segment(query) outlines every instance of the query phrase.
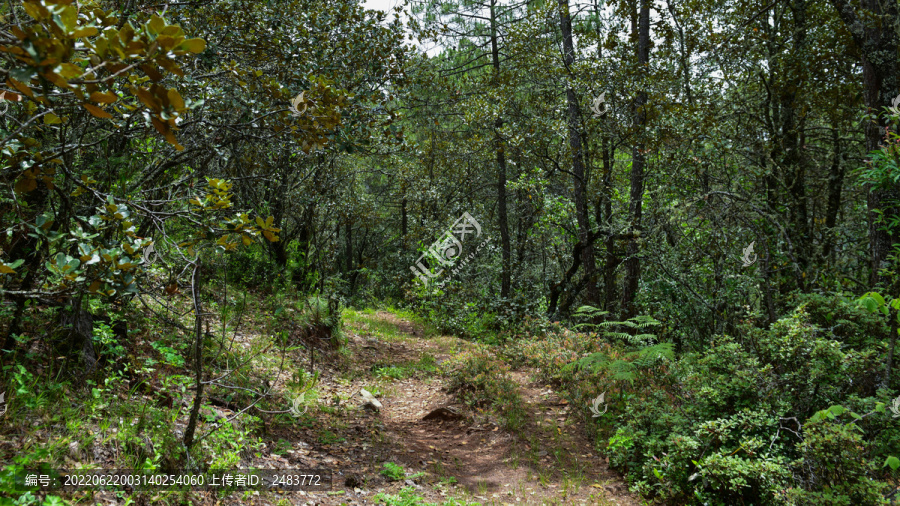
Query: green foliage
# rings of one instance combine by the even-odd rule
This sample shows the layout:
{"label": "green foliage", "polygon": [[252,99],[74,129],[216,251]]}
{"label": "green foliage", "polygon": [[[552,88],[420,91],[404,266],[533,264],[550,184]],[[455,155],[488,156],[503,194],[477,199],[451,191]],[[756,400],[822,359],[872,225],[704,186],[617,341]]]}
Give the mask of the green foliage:
{"label": "green foliage", "polygon": [[447,286],[436,296],[430,293],[413,292],[407,296],[408,304],[426,319],[439,332],[476,340],[486,344],[502,344],[509,335],[518,331],[519,325],[524,318],[541,318],[533,316],[538,312],[539,301],[521,294],[511,300],[497,300],[488,288],[472,283],[460,283]]}
{"label": "green foliage", "polygon": [[651,367],[661,360],[674,360],[674,346],[670,343],[660,343],[655,345],[646,347],[639,350],[626,353],[620,358],[614,358],[602,352],[593,353],[565,366],[564,372],[576,372],[582,370],[590,374],[605,374],[615,381],[624,381],[633,382],[639,370]]}
{"label": "green foliage", "polygon": [[113,362],[118,361],[123,359],[126,351],[123,343],[117,342],[113,331],[110,326],[102,322],[94,324],[93,328],[94,332],[93,337],[95,349],[99,348],[97,351],[98,355],[104,356]]}
{"label": "green foliage", "polygon": [[390,494],[382,492],[375,495],[373,500],[378,504],[382,504],[386,506],[476,506],[480,503],[461,501],[451,498],[439,504],[426,502],[423,496],[418,495],[413,487],[402,487],[398,494]]}
{"label": "green foliage", "polygon": [[408,377],[409,373],[407,369],[395,366],[389,366],[385,367],[376,367],[372,370],[377,378],[386,378],[396,380],[400,380]]}
{"label": "green foliage", "polygon": [[791,296],[789,300],[796,307],[802,306],[811,323],[832,333],[836,339],[855,347],[870,346],[880,341],[880,337],[888,334],[889,326],[881,311],[874,313],[863,306],[859,301],[838,295],[806,294],[797,293]]}
{"label": "green foliage", "polygon": [[383,504],[386,506],[407,506],[422,505],[426,504],[423,497],[416,494],[415,489],[411,487],[403,487],[398,494],[388,494],[383,492],[378,494],[374,497],[376,504]]}
{"label": "green foliage", "polygon": [[[609,411],[596,424],[598,445],[609,457],[611,466],[625,472],[635,489],[664,503],[683,504],[882,504],[889,457],[900,454],[900,429],[886,413],[895,392],[876,389],[880,359],[867,332],[871,329],[883,329],[885,324],[847,300],[827,301],[823,296],[806,296],[791,315],[776,322],[770,329],[742,328],[740,339],[721,335],[704,350],[673,358],[668,347],[641,355],[643,348],[635,350],[598,341],[594,334],[578,335],[560,329],[521,341],[507,348],[564,386],[573,405],[590,406],[592,399],[605,390]],[[829,324],[824,329],[812,321]]]}
{"label": "green foliage", "polygon": [[633,459],[633,455],[630,455],[630,451],[634,446],[634,436],[630,433],[628,428],[620,427],[613,436],[609,438],[606,448],[607,454],[610,460],[611,465],[618,468],[627,469],[628,463]]}
{"label": "green foliage", "polygon": [[324,430],[319,433],[318,438],[319,443],[325,445],[329,445],[337,443],[346,441],[346,439],[333,432],[329,430]]}
{"label": "green foliage", "polygon": [[339,301],[334,298],[326,298],[318,296],[312,296],[304,299],[299,324],[303,327],[310,329],[327,329],[327,335],[321,337],[326,337],[332,341],[336,347],[340,347],[344,345],[344,339],[341,333],[341,314]]}
{"label": "green foliage", "polygon": [[622,340],[633,345],[642,347],[633,351],[612,356],[604,352],[594,352],[564,366],[563,374],[571,374],[582,371],[590,375],[607,375],[614,381],[626,381],[630,383],[634,381],[639,370],[649,368],[661,361],[674,360],[674,345],[670,343],[649,344],[657,340],[657,336],[651,333],[633,334],[626,332],[615,332],[607,329],[619,327],[635,330],[645,330],[659,325],[661,323],[649,316],[642,315],[631,318],[625,321],[606,321],[597,323],[593,322],[609,313],[590,306],[582,306],[572,316],[577,319],[586,319],[591,321],[575,325],[575,329],[599,329],[598,335],[606,340]]}
{"label": "green foliage", "polygon": [[280,268],[272,257],[268,255],[263,245],[255,243],[247,247],[239,249],[232,254],[228,256],[226,269],[228,280],[246,288],[269,289],[279,286],[278,279],[280,272]]}
{"label": "green foliage", "polygon": [[377,378],[385,379],[400,380],[408,377],[428,375],[440,372],[435,357],[428,353],[423,353],[418,361],[399,364],[395,364],[380,362],[373,364],[370,369]]}
{"label": "green foliage", "polygon": [[402,480],[406,478],[406,473],[402,466],[392,462],[385,462],[381,471],[381,474],[386,478],[391,481],[398,481]]}
{"label": "green foliage", "polygon": [[183,367],[185,363],[183,352],[176,350],[157,341],[155,341],[150,343],[153,348],[162,355],[164,363],[175,367]]}
{"label": "green foliage", "polygon": [[[788,499],[800,504],[827,504],[839,506],[848,506],[860,504],[883,505],[889,504],[884,496],[885,484],[874,479],[875,463],[867,454],[863,431],[854,423],[835,423],[814,417],[804,425],[804,439],[797,447],[802,457],[795,465],[803,469],[799,473],[806,478],[800,487],[793,488],[788,491]],[[843,410],[834,410],[834,406],[828,410],[829,415],[838,416]]]}
{"label": "green foliage", "polygon": [[[897,132],[889,130],[886,134],[884,141],[878,149],[871,152],[867,165],[855,170],[860,179],[860,184],[867,183],[883,188],[888,188],[900,181],[900,136]],[[889,224],[894,228],[898,224]],[[897,116],[895,111],[894,120]]]}

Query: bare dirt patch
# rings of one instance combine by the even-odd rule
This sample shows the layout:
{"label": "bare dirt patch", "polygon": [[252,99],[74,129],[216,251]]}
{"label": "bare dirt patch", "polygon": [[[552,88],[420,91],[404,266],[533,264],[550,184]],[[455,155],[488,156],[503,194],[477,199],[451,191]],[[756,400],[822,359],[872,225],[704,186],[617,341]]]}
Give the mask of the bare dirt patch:
{"label": "bare dirt patch", "polygon": [[[422,327],[390,313],[380,312],[346,329],[350,360],[315,364],[321,375],[316,407],[290,425],[281,424],[270,427],[265,437],[267,448],[248,459],[250,464],[262,468],[304,469],[329,468],[335,475],[331,492],[251,493],[215,499],[197,494],[193,503],[349,505],[376,504],[377,493],[398,494],[404,487],[429,504],[441,504],[454,497],[460,504],[586,504],[634,506],[641,504],[597,453],[573,409],[551,389],[532,380],[529,371],[521,370],[510,373],[519,387],[527,417],[520,431],[505,430],[499,417],[488,411],[470,409],[445,391],[444,378],[436,371],[416,370],[414,366],[428,353],[440,362],[455,353],[474,347],[472,343],[445,336],[426,338]],[[384,407],[375,414],[360,408],[359,389],[375,391]],[[375,373],[390,364],[406,367],[408,377],[390,379]],[[402,466],[406,475],[395,481],[382,473],[386,461]],[[400,330],[385,339],[376,329],[388,321]],[[427,420],[422,418],[440,408],[448,410]],[[298,355],[297,366],[307,366]]]}

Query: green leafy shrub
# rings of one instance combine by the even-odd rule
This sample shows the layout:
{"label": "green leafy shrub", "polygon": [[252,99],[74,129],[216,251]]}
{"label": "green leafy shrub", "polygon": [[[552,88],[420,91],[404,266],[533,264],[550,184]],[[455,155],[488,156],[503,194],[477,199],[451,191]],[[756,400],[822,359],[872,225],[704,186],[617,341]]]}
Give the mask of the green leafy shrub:
{"label": "green leafy shrub", "polygon": [[804,440],[797,446],[802,458],[795,462],[796,473],[799,478],[800,486],[792,488],[787,492],[787,499],[797,504],[845,506],[858,505],[888,505],[884,495],[885,485],[872,478],[877,466],[867,456],[867,445],[864,440],[864,435],[855,424],[835,423],[827,419],[810,421],[804,425]]}
{"label": "green leafy shrub", "polygon": [[[796,310],[767,329],[739,328],[738,337],[718,336],[702,350],[675,357],[662,335],[629,340],[641,330],[624,326],[625,335],[608,336],[611,324],[594,324],[600,313],[591,313],[591,323],[580,327],[598,330],[584,334],[553,327],[543,334],[533,335],[507,346],[504,352],[538,368],[545,379],[558,382],[573,405],[584,405],[584,416],[592,418],[598,447],[608,455],[611,466],[625,473],[633,488],[652,500],[666,504],[881,504],[888,489],[885,481],[890,457],[900,454],[900,424],[880,412],[899,392],[875,389],[883,358],[869,332],[881,332],[885,326],[849,301],[802,296]],[[841,423],[813,416],[823,407],[843,403]],[[593,418],[588,409],[600,392],[605,392],[605,413]]]}

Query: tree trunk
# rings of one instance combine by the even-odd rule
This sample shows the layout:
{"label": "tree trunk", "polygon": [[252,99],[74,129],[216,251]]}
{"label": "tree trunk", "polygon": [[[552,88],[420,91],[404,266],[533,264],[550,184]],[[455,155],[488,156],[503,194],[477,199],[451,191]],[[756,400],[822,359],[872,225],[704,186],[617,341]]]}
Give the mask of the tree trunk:
{"label": "tree trunk", "polygon": [[886,363],[885,387],[889,388],[891,387],[892,373],[892,365],[896,341],[898,333],[898,312],[896,308],[891,308],[889,315],[891,321],[890,334],[890,343]]}
{"label": "tree trunk", "polygon": [[189,451],[194,441],[194,435],[199,414],[202,404],[203,386],[203,339],[204,335],[202,331],[202,310],[200,298],[200,262],[198,258],[194,263],[191,280],[191,286],[195,318],[194,332],[195,332],[193,365],[195,373],[195,395],[187,426],[184,433],[183,440],[184,445]]}
{"label": "tree trunk", "polygon": [[[573,176],[576,217],[578,227],[579,241],[582,245],[581,254],[581,261],[584,265],[584,275],[587,282],[586,300],[588,304],[596,305],[598,300],[597,285],[595,277],[595,265],[590,227],[586,192],[588,183],[585,171],[582,135],[579,129],[579,119],[580,113],[576,93],[569,83],[566,90],[568,109],[568,124],[569,142],[573,158]],[[567,74],[571,77],[571,66],[574,62],[574,50],[571,19],[569,13],[568,0],[559,0],[560,22],[563,44],[564,62],[568,70]]]}
{"label": "tree trunk", "polygon": [[[286,185],[282,183],[276,191],[270,197],[273,202],[273,225],[278,228],[283,230],[284,204]],[[288,258],[286,246],[289,234],[282,234],[281,240],[277,241],[266,241],[273,254],[276,263],[282,270],[286,269],[288,262]]]}
{"label": "tree trunk", "polygon": [[[510,297],[511,259],[511,251],[509,229],[508,224],[506,187],[507,177],[506,173],[507,169],[503,142],[499,130],[503,124],[502,118],[498,117],[495,122],[495,140],[496,158],[498,169],[497,185],[498,221],[501,243],[502,262],[501,277],[501,297],[506,298]],[[491,48],[494,86],[499,86],[500,65],[496,21],[496,0],[491,0],[490,9]]]}
{"label": "tree trunk", "polygon": [[831,167],[829,173],[827,195],[827,205],[825,219],[825,224],[826,232],[824,235],[823,254],[822,252],[823,260],[828,258],[833,250],[836,239],[836,231],[835,233],[836,220],[841,204],[841,198],[844,175],[844,168],[842,164],[842,159],[843,155],[840,140],[838,127],[832,127],[832,138],[833,154]]}
{"label": "tree trunk", "polygon": [[787,177],[786,184],[792,201],[789,210],[791,226],[791,234],[794,239],[795,253],[799,269],[796,273],[796,282],[801,291],[806,291],[805,274],[808,268],[810,242],[804,159],[801,154],[802,145],[800,131],[803,119],[798,117],[797,94],[804,80],[804,60],[806,33],[806,0],[795,0],[790,6],[793,13],[794,31],[793,38],[794,68],[783,68],[783,72],[788,75],[780,94],[781,123],[779,152],[781,165]]}
{"label": "tree trunk", "polygon": [[[849,0],[831,0],[860,52],[865,89],[864,98],[870,112],[878,115],[875,122],[866,121],[866,149],[871,152],[880,146],[887,120],[883,108],[891,105],[891,101],[898,93],[900,63],[897,58],[899,37],[895,27],[898,16],[898,5],[896,1],[861,0],[861,9],[867,11],[864,15],[857,11],[856,3]],[[885,189],[870,187],[868,195],[871,275],[870,283],[873,287],[883,281],[879,271],[888,266],[887,258],[897,238],[897,234],[883,229],[884,225],[878,218],[877,209],[883,212],[883,222],[889,222],[900,215],[900,208],[891,202],[900,198],[900,185],[894,184]]]}
{"label": "tree trunk", "polygon": [[613,311],[615,302],[617,298],[617,287],[615,271],[620,261],[615,250],[615,240],[612,233],[613,222],[612,209],[612,158],[610,150],[608,137],[604,136],[602,147],[603,168],[604,172],[603,181],[605,226],[609,233],[605,242],[606,252],[604,270],[604,285],[605,291],[604,310]]}
{"label": "tree trunk", "polygon": [[[634,120],[639,139],[632,152],[632,163],[629,211],[632,236],[627,246],[627,258],[625,262],[625,276],[622,299],[622,320],[634,316],[635,312],[634,302],[638,289],[641,265],[638,255],[639,249],[637,238],[640,234],[642,218],[642,202],[644,191],[644,166],[645,162],[644,153],[643,131],[647,121],[647,116],[645,108],[647,101],[647,92],[642,89],[637,95],[635,102]],[[649,29],[650,25],[649,16],[649,0],[640,0],[640,11],[638,19],[638,62],[642,86],[646,81],[643,75],[649,62]]]}
{"label": "tree trunk", "polygon": [[406,249],[406,238],[408,231],[408,222],[407,201],[405,194],[401,202],[401,224],[400,247],[401,251]]}

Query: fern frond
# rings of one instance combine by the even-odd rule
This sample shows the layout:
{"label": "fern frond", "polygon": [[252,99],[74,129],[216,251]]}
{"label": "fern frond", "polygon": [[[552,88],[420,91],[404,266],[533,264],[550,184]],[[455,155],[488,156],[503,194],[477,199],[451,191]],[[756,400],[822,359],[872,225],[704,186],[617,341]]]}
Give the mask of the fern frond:
{"label": "fern frond", "polygon": [[587,305],[583,305],[578,308],[573,315],[581,316],[585,315],[592,316],[603,316],[610,313],[608,311],[604,311],[592,306]]}
{"label": "fern frond", "polygon": [[628,321],[633,323],[636,327],[641,329],[646,328],[652,326],[660,325],[662,323],[657,320],[651,316],[647,315],[639,315],[629,319]]}
{"label": "fern frond", "polygon": [[627,321],[607,321],[596,324],[601,327],[624,326],[631,328],[637,328],[638,326],[635,322]]}
{"label": "fern frond", "polygon": [[607,366],[609,362],[609,358],[605,353],[599,352],[595,352],[580,359],[564,366],[563,370],[575,372],[576,371],[586,369],[592,373],[598,372]]}
{"label": "fern frond", "polygon": [[655,345],[644,348],[638,351],[636,359],[634,361],[635,366],[644,368],[654,365],[658,360],[663,359],[674,360],[675,356],[674,351],[674,345],[671,343],[660,343]]}
{"label": "fern frond", "polygon": [[609,372],[613,380],[622,381],[627,381],[631,382],[634,381],[636,368],[635,365],[630,362],[623,360],[616,360],[616,361],[609,363],[606,368]]}

